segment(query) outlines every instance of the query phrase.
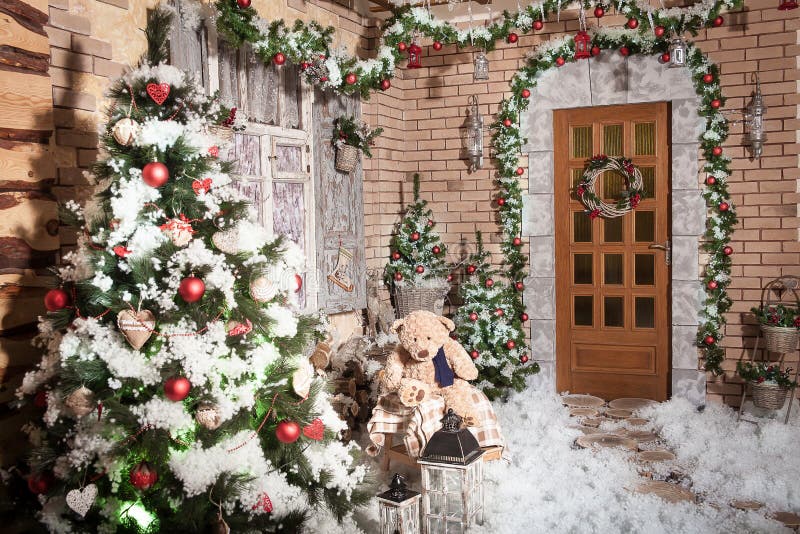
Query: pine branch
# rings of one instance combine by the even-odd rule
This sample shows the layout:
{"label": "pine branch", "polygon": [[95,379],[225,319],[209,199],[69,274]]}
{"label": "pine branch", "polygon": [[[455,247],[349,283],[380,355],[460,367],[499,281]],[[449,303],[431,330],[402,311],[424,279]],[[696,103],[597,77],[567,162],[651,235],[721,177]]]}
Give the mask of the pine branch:
{"label": "pine branch", "polygon": [[147,51],[144,58],[151,65],[156,65],[169,60],[169,42],[168,38],[173,18],[173,13],[169,10],[160,6],[155,9],[148,11],[147,18],[147,26],[144,31],[147,39]]}

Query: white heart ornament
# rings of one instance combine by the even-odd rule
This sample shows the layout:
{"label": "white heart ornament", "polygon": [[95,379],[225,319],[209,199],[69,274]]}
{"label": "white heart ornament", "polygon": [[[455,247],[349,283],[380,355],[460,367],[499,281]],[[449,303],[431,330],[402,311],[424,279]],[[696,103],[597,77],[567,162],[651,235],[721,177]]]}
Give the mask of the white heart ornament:
{"label": "white heart ornament", "polygon": [[82,489],[74,489],[68,492],[66,496],[66,503],[68,507],[82,517],[86,515],[91,508],[97,496],[98,492],[97,486],[94,484],[89,484]]}
{"label": "white heart ornament", "polygon": [[310,363],[306,359],[306,361],[301,362],[297,370],[292,374],[292,386],[295,393],[302,398],[306,398],[309,394],[311,385],[314,375],[314,370]]}
{"label": "white heart ornament", "polygon": [[153,313],[148,310],[141,310],[137,313],[132,310],[122,310],[117,317],[117,326],[131,346],[136,350],[140,349],[152,335],[155,324],[155,318]]}
{"label": "white heart ornament", "polygon": [[238,226],[224,231],[218,231],[212,235],[212,242],[217,249],[225,253],[233,255],[239,253],[239,231]]}

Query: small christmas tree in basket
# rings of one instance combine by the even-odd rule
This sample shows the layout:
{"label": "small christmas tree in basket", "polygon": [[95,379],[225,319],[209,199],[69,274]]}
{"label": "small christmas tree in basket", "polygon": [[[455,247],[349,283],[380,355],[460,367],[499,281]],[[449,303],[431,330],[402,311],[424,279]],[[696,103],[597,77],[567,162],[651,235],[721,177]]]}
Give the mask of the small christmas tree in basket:
{"label": "small christmas tree in basket", "polygon": [[450,273],[451,267],[445,260],[446,248],[435,228],[432,212],[427,206],[427,202],[419,197],[419,174],[414,174],[414,203],[408,206],[404,216],[398,224],[390,245],[391,253],[390,260],[385,269],[385,283],[391,288],[396,307],[397,317],[401,318],[416,310],[427,310],[440,315],[443,310],[444,299],[450,288]]}

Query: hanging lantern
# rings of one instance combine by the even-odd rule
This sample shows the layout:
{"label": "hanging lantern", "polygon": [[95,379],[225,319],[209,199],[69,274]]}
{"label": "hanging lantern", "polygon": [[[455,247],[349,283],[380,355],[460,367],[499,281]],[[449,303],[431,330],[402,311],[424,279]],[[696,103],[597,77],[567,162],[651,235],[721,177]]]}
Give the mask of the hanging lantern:
{"label": "hanging lantern", "polygon": [[390,489],[378,495],[380,523],[380,534],[420,534],[420,510],[419,505],[421,498],[420,493],[408,490],[404,478],[399,474],[395,473],[390,484]]}
{"label": "hanging lantern", "polygon": [[407,48],[408,54],[408,63],[407,68],[412,69],[421,68],[421,56],[422,48],[418,45],[416,36],[413,40],[411,45]]}
{"label": "hanging lantern", "polygon": [[421,468],[422,490],[422,514],[424,531],[428,534],[466,532],[473,524],[482,524],[484,503],[483,486],[483,453],[476,439],[468,429],[461,428],[462,418],[449,409],[442,421],[443,427],[433,435],[420,456],[418,462]]}
{"label": "hanging lantern", "polygon": [[749,149],[753,159],[759,159],[762,153],[763,145],[766,140],[766,136],[764,131],[763,118],[767,109],[764,103],[762,94],[760,88],[760,82],[757,72],[752,75],[755,78],[756,86],[752,99],[745,109],[746,140],[749,144]]}
{"label": "hanging lantern", "polygon": [[687,58],[687,45],[680,37],[675,37],[670,41],[669,50],[669,67],[672,68],[685,67]]}
{"label": "hanging lantern", "polygon": [[591,57],[591,39],[586,31],[581,30],[574,36],[575,50],[575,59],[585,59]]}
{"label": "hanging lantern", "polygon": [[472,172],[482,167],[483,159],[483,131],[484,123],[478,107],[478,100],[476,95],[469,96],[470,110],[466,126],[466,149],[469,159],[469,171]]}
{"label": "hanging lantern", "polygon": [[474,81],[489,80],[489,63],[488,59],[483,51],[479,51],[476,55],[474,61],[474,75],[473,77]]}
{"label": "hanging lantern", "polygon": [[792,10],[797,8],[799,3],[795,0],[782,0],[778,7],[778,10]]}

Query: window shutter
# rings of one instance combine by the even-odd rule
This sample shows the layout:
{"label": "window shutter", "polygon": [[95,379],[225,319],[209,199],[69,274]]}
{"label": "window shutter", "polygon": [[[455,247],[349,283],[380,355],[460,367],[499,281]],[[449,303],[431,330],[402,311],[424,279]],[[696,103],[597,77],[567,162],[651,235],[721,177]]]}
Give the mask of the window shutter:
{"label": "window shutter", "polygon": [[202,83],[207,93],[209,89],[209,78],[207,56],[208,40],[206,26],[202,23],[196,28],[187,27],[187,14],[183,12],[184,4],[178,1],[175,6],[177,14],[173,22],[169,37],[170,64],[195,75],[198,81]]}
{"label": "window shutter", "polygon": [[[331,313],[362,309],[366,307],[366,273],[364,240],[363,171],[360,162],[354,171],[348,174],[336,171],[334,167],[335,149],[331,142],[334,119],[342,115],[360,116],[360,102],[356,96],[341,96],[315,89],[315,99],[313,107],[314,148],[314,160],[315,214],[317,269],[319,278],[318,305],[320,310]],[[345,272],[354,285],[353,291],[349,293],[326,278],[337,266],[340,246],[352,253],[353,257]]]}

